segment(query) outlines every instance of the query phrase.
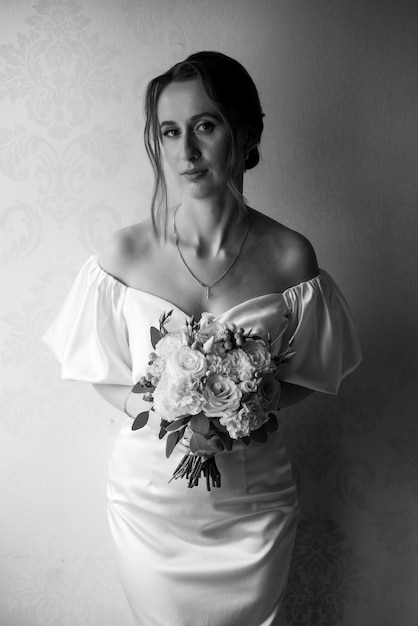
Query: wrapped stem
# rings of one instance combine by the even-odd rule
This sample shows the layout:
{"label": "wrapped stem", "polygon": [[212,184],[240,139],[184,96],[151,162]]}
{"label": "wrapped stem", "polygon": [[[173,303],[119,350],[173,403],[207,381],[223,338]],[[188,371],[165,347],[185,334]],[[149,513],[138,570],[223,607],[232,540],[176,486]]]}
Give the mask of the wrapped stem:
{"label": "wrapped stem", "polygon": [[202,476],[206,479],[206,486],[208,491],[211,491],[211,486],[218,489],[221,485],[221,475],[217,467],[215,459],[215,454],[209,457],[205,457],[189,454],[185,455],[175,470],[171,479],[170,480],[181,478],[186,478],[188,481],[188,487],[190,488],[197,487]]}

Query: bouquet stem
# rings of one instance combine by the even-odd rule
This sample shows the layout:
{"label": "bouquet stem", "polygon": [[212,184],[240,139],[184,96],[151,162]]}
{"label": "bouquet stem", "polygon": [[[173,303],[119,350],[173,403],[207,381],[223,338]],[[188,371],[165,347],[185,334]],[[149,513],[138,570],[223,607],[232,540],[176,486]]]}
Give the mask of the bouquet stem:
{"label": "bouquet stem", "polygon": [[217,467],[215,459],[215,455],[208,457],[204,457],[197,455],[192,455],[185,455],[175,470],[171,479],[170,480],[181,478],[186,478],[188,481],[188,487],[191,488],[199,485],[199,480],[202,476],[206,478],[207,491],[211,491],[211,486],[217,488],[221,487],[221,475]]}

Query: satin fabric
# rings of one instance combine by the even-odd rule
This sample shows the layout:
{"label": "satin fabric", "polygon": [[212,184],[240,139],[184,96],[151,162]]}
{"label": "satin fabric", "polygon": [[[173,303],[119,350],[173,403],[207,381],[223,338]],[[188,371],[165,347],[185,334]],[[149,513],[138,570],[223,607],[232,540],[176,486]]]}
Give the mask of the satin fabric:
{"label": "satin fabric", "polygon": [[[252,443],[247,447],[238,442],[232,452],[221,452],[215,457],[222,476],[222,487],[208,493],[204,484],[190,490],[183,480],[168,482],[183,453],[176,449],[168,460],[165,456],[165,442],[158,439],[159,419],[155,416],[142,431],[131,431],[131,419],[126,420],[115,443],[110,462],[108,487],[109,519],[116,547],[121,577],[137,626],[272,626],[278,624],[278,614],[286,583],[297,524],[298,502],[288,457],[280,432],[272,433],[265,444]],[[187,315],[177,307],[157,296],[127,287],[101,269],[96,256],[92,256],[83,266],[58,316],[44,338],[62,364],[62,378],[99,383],[131,385],[143,374],[152,348],[149,333],[150,326],[157,326],[161,312],[173,309],[168,328],[172,330],[182,326]],[[279,353],[292,341],[296,356],[282,368],[282,380],[324,392],[336,393],[342,378],[354,369],[361,359],[359,343],[347,305],[339,289],[327,273],[322,270],[318,276],[280,293],[267,294],[241,303],[216,318],[223,322],[230,321],[265,336],[267,332],[272,336],[274,352]]]}

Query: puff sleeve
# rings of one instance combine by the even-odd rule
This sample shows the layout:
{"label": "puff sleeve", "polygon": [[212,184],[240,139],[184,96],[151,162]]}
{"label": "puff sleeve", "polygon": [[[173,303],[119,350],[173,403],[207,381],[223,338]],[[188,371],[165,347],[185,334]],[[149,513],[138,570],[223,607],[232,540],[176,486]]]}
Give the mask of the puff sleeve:
{"label": "puff sleeve", "polygon": [[132,367],[128,331],[123,311],[126,287],[102,270],[98,264],[97,257],[91,256],[80,270],[60,311],[43,338],[60,363],[62,378],[93,383],[103,383],[132,385]]}
{"label": "puff sleeve", "polygon": [[287,290],[283,293],[289,312],[289,325],[286,333],[287,339],[292,342],[295,353],[294,358],[283,366],[281,380],[321,392],[336,394],[342,379],[356,368],[362,359],[360,344],[349,308],[339,288],[326,271],[322,270],[317,277]]}

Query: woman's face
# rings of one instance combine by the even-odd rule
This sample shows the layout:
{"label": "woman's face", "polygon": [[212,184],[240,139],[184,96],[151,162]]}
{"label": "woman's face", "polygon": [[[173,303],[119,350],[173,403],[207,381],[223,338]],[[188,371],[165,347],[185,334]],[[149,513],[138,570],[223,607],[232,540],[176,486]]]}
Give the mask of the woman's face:
{"label": "woman's face", "polygon": [[227,128],[219,116],[197,80],[190,80],[182,82],[173,82],[163,89],[158,101],[157,114],[161,133],[163,149],[167,162],[183,192],[193,198],[200,199],[218,196],[225,192],[227,185],[226,165],[229,150],[230,136]]}

